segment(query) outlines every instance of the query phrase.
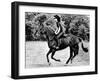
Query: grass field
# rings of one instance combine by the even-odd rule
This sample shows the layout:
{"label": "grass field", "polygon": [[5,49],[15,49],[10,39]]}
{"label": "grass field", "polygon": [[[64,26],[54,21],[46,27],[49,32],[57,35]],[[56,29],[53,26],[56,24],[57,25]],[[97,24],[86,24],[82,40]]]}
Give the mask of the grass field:
{"label": "grass field", "polygon": [[[70,52],[69,47],[63,50],[57,51],[54,56],[56,59],[60,59],[62,61],[60,62],[59,62],[52,60],[50,56],[49,57],[51,64],[51,66],[49,66],[47,62],[46,55],[49,49],[47,43],[48,42],[41,42],[39,41],[35,42],[37,41],[33,42],[35,41],[29,42],[31,41],[25,43],[27,44],[24,46],[26,46],[25,51],[26,49],[26,56],[25,54],[26,58],[25,56],[26,60],[26,63],[25,61],[26,68],[42,67],[46,67],[57,66],[66,66],[64,65],[69,66],[78,66],[85,65],[89,65],[90,60],[89,56],[89,52],[87,53],[84,52],[81,47],[80,44],[78,45],[80,46],[79,53],[74,59],[72,63],[69,62],[67,65],[65,64],[69,57]],[[85,44],[89,47],[87,43]]]}

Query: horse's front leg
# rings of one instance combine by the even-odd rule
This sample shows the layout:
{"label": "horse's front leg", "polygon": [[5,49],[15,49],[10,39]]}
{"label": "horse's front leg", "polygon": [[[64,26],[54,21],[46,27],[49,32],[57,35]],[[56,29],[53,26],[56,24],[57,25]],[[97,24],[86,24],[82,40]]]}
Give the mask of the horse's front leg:
{"label": "horse's front leg", "polygon": [[73,55],[73,51],[71,46],[70,48],[70,56],[66,63],[67,64],[68,64],[71,59],[72,62],[71,58],[72,60]]}
{"label": "horse's front leg", "polygon": [[56,61],[60,62],[60,59],[56,59],[55,60],[54,55],[56,51],[54,50],[52,50],[51,58]]}
{"label": "horse's front leg", "polygon": [[51,54],[51,49],[50,49],[47,54],[46,56],[47,58],[47,62],[49,63],[49,67],[51,63],[50,64],[49,57],[50,52]]}

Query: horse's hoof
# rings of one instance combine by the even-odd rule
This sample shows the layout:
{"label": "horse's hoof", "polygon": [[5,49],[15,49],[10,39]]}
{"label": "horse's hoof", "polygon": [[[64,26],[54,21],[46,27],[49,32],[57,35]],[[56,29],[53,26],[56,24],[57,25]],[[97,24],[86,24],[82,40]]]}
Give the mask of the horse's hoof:
{"label": "horse's hoof", "polygon": [[59,59],[55,59],[55,61],[61,62],[61,60]]}
{"label": "horse's hoof", "polygon": [[65,63],[68,64],[68,62]]}
{"label": "horse's hoof", "polygon": [[71,63],[72,65],[72,60]]}
{"label": "horse's hoof", "polygon": [[49,67],[51,64],[52,63],[49,63]]}
{"label": "horse's hoof", "polygon": [[67,66],[67,64],[63,65],[66,66]]}
{"label": "horse's hoof", "polygon": [[59,62],[61,62],[61,60],[56,60]]}

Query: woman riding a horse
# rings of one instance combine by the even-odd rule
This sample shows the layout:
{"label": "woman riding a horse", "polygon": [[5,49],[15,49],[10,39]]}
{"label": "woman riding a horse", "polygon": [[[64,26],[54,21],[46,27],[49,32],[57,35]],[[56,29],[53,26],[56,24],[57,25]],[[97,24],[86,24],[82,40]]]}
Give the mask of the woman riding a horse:
{"label": "woman riding a horse", "polygon": [[65,33],[65,29],[61,24],[61,19],[58,15],[54,15],[54,19],[56,23],[57,29],[56,31],[55,29],[55,39],[57,43],[55,47],[54,45],[54,48],[58,49],[60,44],[59,43],[58,39],[62,38],[62,36],[63,38]]}
{"label": "woman riding a horse", "polygon": [[58,59],[54,58],[55,52],[66,48],[69,47],[70,49],[70,56],[66,62],[66,64],[68,64],[70,60],[72,64],[72,60],[76,57],[74,56],[78,55],[79,49],[79,44],[81,41],[81,46],[84,52],[88,52],[88,49],[86,48],[84,48],[84,46],[81,38],[80,38],[76,36],[71,34],[67,34],[67,36],[65,36],[65,30],[63,26],[62,27],[60,21],[61,23],[60,18],[58,15],[55,15],[54,18],[56,22],[57,27],[58,29],[54,31],[53,29],[47,26],[48,27],[43,26],[45,27],[41,27],[41,28],[37,30],[42,34],[44,34],[47,40],[48,45],[49,49],[48,53],[46,54],[47,60],[47,61],[49,64],[50,65],[51,64],[49,58],[50,53],[51,55],[51,59],[55,60],[56,61],[60,62],[60,59]]}

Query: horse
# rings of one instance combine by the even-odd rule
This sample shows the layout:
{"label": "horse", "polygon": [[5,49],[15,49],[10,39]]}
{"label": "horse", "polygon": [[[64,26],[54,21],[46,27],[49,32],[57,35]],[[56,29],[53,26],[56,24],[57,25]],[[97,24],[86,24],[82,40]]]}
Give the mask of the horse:
{"label": "horse", "polygon": [[53,30],[49,27],[41,27],[43,28],[39,28],[38,30],[40,33],[45,35],[46,37],[49,49],[48,53],[46,55],[47,61],[50,66],[51,64],[49,60],[49,56],[51,53],[51,59],[55,60],[56,61],[60,62],[60,59],[58,59],[54,58],[55,52],[61,50],[62,50],[68,47],[70,48],[70,56],[66,62],[67,65],[69,62],[70,60],[72,64],[73,57],[74,59],[77,54],[78,56],[79,46],[78,44],[81,42],[81,46],[83,50],[83,51],[88,52],[88,48],[85,48],[83,45],[82,39],[76,36],[71,34],[67,34],[66,36],[62,37],[59,39],[58,40],[59,44],[59,48],[58,49],[53,46],[57,44],[55,40],[55,34]]}

